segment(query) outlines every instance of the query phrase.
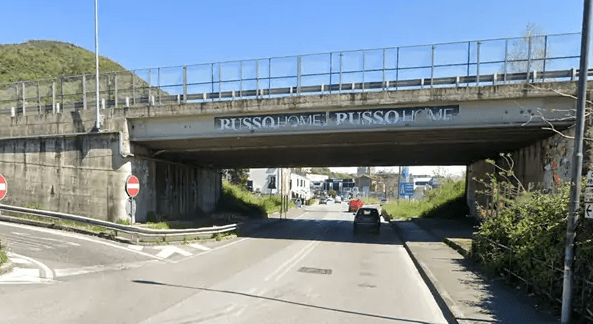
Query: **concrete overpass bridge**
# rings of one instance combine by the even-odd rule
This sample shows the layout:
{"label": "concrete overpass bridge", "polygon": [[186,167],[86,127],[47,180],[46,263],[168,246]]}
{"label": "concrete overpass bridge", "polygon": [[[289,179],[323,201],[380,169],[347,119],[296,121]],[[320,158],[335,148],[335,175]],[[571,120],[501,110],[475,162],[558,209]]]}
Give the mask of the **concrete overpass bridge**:
{"label": "concrete overpass bridge", "polygon": [[[570,133],[576,102],[570,96],[576,94],[575,70],[565,65],[578,58],[578,52],[552,56],[510,56],[508,48],[515,40],[503,39],[427,46],[430,65],[422,65],[423,59],[406,67],[402,54],[409,50],[416,58],[415,47],[360,51],[361,70],[352,70],[345,62],[350,52],[320,54],[325,66],[307,56],[238,62],[239,77],[227,79],[223,63],[204,65],[212,72],[209,82],[191,82],[192,67],[182,66],[182,83],[162,85],[161,80],[162,69],[158,69],[158,86],[152,84],[151,71],[145,79],[129,71],[103,76],[102,106],[103,133],[89,133],[95,121],[83,76],[75,94],[68,94],[68,84],[59,86],[61,96],[56,96],[56,80],[52,81],[51,96],[45,96],[41,81],[36,88],[37,97],[29,97],[30,83],[18,83],[2,88],[5,94],[15,90],[16,100],[3,100],[5,114],[0,120],[3,144],[0,153],[0,172],[8,179],[12,194],[4,201],[18,205],[39,203],[44,208],[108,219],[125,218],[124,180],[131,173],[138,175],[142,184],[137,219],[144,220],[151,213],[175,216],[213,210],[220,195],[220,169],[242,167],[389,165],[469,165],[468,179],[492,171],[483,161],[497,156],[499,152],[514,152],[519,175],[525,181],[548,187],[568,177],[572,143],[555,132]],[[459,48],[467,48],[467,62],[439,63],[437,48]],[[529,49],[541,40],[547,48],[554,48],[554,38],[579,38],[578,34],[544,36],[526,41]],[[273,62],[293,61],[295,74],[276,75]],[[498,44],[503,46],[502,57],[486,55],[484,49]],[[443,75],[444,71],[461,68],[466,74],[461,76]],[[473,205],[475,186],[468,186],[468,202]],[[262,62],[267,62],[267,78],[261,78]],[[508,71],[519,62],[525,71]],[[389,56],[394,53],[397,59],[394,67]],[[199,86],[206,86],[209,91],[201,92]],[[380,60],[371,60],[377,52]],[[401,79],[406,72],[411,78]],[[268,88],[260,87],[267,80]],[[255,77],[247,75],[255,70]]]}

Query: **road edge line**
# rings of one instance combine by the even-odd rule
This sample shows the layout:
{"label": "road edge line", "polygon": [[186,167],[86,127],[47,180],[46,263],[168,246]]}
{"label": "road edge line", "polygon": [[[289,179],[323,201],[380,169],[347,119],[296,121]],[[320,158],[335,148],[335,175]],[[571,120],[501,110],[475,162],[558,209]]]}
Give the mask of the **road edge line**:
{"label": "road edge line", "polygon": [[54,275],[53,271],[46,265],[41,262],[29,257],[25,256],[12,252],[8,252],[7,255],[10,254],[10,256],[12,256],[24,259],[33,263],[40,267],[39,272],[39,278],[53,280],[55,276]]}
{"label": "road edge line", "polygon": [[400,240],[409,256],[429,290],[435,299],[437,304],[441,310],[445,318],[449,324],[459,324],[458,320],[446,301],[444,296],[440,293],[437,287],[438,283],[428,268],[424,267],[420,261],[416,258],[414,254],[411,250],[403,236],[399,234],[400,230],[394,222],[390,222],[390,224],[394,230],[395,234]]}

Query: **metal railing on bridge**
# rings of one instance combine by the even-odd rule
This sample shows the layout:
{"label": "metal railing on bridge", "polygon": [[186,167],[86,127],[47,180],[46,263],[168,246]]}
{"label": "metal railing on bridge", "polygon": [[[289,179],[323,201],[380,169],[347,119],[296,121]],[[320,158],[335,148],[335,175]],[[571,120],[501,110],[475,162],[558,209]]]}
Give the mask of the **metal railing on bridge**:
{"label": "metal railing on bridge", "polygon": [[[100,103],[102,108],[119,108],[140,105],[149,105],[257,98],[265,98],[314,94],[345,93],[432,87],[461,86],[475,86],[506,83],[574,80],[577,76],[580,53],[580,33],[567,33],[525,37],[492,39],[471,41],[347,51],[177,66],[102,73],[100,77]],[[95,106],[95,78],[93,74],[0,84],[0,114],[58,113],[64,110],[91,109]]]}

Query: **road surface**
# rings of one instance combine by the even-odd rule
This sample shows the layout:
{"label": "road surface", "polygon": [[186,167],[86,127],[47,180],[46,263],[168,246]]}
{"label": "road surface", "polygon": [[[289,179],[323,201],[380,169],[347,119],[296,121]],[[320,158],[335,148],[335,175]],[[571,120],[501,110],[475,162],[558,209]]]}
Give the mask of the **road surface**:
{"label": "road surface", "polygon": [[[109,245],[72,237],[52,236],[47,232],[26,233],[23,228],[0,225],[0,235],[8,236],[9,240],[21,239],[19,244],[12,244],[14,253],[39,262],[52,271],[53,277],[40,282],[0,284],[0,304],[3,310],[0,323],[294,323],[446,323],[442,313],[389,224],[383,223],[380,235],[361,233],[355,235],[352,230],[353,214],[346,212],[347,203],[307,206],[299,219],[280,221],[254,232],[248,237],[241,237],[209,245],[171,246],[175,251],[150,247],[138,248],[101,240]],[[54,239],[59,241],[45,240],[41,237]]]}

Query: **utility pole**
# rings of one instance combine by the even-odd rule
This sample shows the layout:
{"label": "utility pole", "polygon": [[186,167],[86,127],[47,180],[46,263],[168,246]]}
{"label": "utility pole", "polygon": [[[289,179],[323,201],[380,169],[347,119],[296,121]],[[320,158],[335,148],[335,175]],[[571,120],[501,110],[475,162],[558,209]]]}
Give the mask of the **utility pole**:
{"label": "utility pole", "polygon": [[583,156],[583,138],[585,122],[585,104],[587,84],[588,64],[590,37],[591,9],[591,0],[584,0],[584,7],[581,40],[581,49],[579,75],[579,83],[577,101],[577,111],[575,125],[574,154],[573,152],[571,187],[569,211],[567,222],[564,275],[562,300],[561,319],[561,324],[569,324],[572,310],[571,306],[573,289],[573,279],[574,275],[572,267],[574,258],[574,248],[575,230],[578,217],[581,189],[581,183]]}

